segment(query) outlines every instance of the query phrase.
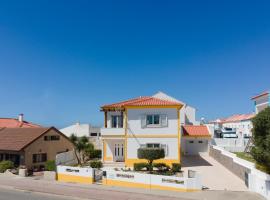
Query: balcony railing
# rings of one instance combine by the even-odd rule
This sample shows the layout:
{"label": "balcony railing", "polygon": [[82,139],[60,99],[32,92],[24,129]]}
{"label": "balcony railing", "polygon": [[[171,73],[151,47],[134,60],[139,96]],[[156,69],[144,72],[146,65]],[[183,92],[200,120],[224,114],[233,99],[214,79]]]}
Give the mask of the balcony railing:
{"label": "balcony railing", "polygon": [[125,133],[125,132],[124,128],[101,128],[101,136],[105,136],[116,135],[124,135]]}

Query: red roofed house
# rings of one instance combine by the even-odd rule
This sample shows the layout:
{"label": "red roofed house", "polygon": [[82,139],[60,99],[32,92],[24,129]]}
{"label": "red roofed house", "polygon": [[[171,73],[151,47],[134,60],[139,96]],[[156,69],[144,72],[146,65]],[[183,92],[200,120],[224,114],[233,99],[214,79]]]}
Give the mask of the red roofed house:
{"label": "red roofed house", "polygon": [[181,147],[184,154],[187,155],[196,155],[201,153],[208,152],[209,141],[211,138],[210,132],[207,126],[203,125],[186,125],[182,126],[182,142],[181,140],[182,147]]}
{"label": "red roofed house", "polygon": [[20,114],[18,117],[18,119],[14,118],[0,118],[0,127],[13,128],[33,128],[42,127],[39,125],[28,122],[23,119],[23,114]]}
{"label": "red roofed house", "polygon": [[47,128],[41,127],[35,128],[37,127],[32,128],[0,128],[0,161],[5,160],[10,160],[14,162],[15,166],[23,165],[29,169],[37,169],[44,168],[44,165],[47,160],[55,160],[56,154],[68,151],[73,150],[74,147],[70,140],[62,133],[54,127]]}

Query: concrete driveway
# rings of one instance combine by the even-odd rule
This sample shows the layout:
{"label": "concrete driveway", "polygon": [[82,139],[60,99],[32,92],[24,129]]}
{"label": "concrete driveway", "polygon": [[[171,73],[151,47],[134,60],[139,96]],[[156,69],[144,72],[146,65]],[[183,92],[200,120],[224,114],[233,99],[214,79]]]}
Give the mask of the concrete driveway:
{"label": "concrete driveway", "polygon": [[244,181],[243,181],[211,157],[207,154],[203,154],[199,156],[183,156],[182,159],[182,170],[186,172],[187,172],[188,169],[196,171],[200,173],[201,174],[203,186],[207,187],[210,190],[220,190],[241,191],[248,191],[248,189],[245,185]]}

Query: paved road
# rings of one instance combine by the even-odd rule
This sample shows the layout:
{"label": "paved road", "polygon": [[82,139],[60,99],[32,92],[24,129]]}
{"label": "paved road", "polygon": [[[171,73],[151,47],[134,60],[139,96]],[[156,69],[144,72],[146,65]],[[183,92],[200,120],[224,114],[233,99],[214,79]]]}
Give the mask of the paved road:
{"label": "paved road", "polygon": [[[0,174],[0,191],[8,187],[17,191],[17,189],[31,192],[44,193],[48,194],[61,195],[82,199],[99,200],[153,200],[151,199],[160,200],[226,200],[230,199],[237,200],[263,200],[264,198],[257,194],[250,192],[242,192],[222,191],[210,191],[188,192],[178,192],[155,190],[150,190],[130,188],[112,187],[105,186],[99,185],[88,185],[69,183],[64,183],[55,181],[35,180],[32,178],[8,177],[2,176]],[[0,195],[0,200],[2,200],[1,197],[1,192]],[[4,200],[11,200],[8,198]],[[28,200],[32,200],[30,197]],[[69,199],[65,197],[64,199]]]}
{"label": "paved road", "polygon": [[75,200],[75,198],[63,197],[64,196],[50,195],[46,194],[38,193],[27,191],[23,191],[12,189],[7,189],[1,188],[0,191],[0,200]]}

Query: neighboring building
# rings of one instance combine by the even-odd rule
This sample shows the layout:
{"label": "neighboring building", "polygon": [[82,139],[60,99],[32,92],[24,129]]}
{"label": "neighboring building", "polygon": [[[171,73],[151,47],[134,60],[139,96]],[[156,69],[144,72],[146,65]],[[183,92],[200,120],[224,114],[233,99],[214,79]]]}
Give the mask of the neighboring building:
{"label": "neighboring building", "polygon": [[60,129],[60,131],[66,135],[68,137],[69,137],[73,134],[79,137],[85,136],[89,138],[89,141],[93,143],[97,149],[101,149],[102,145],[102,143],[100,137],[100,129],[101,128],[92,126],[89,124],[84,124],[76,123],[76,124]]}
{"label": "neighboring building", "polygon": [[186,155],[199,155],[197,154],[208,152],[209,142],[211,138],[210,132],[207,126],[203,125],[184,125],[182,128],[182,137],[181,146],[182,152]]}
{"label": "neighboring building", "polygon": [[24,115],[22,114],[20,114],[17,119],[15,118],[0,118],[0,127],[15,128],[33,128],[40,127],[42,126],[29,122],[25,121],[24,119]]}
{"label": "neighboring building", "polygon": [[[250,137],[252,136],[252,132],[251,131],[253,127],[251,119],[256,115],[254,114],[236,114],[238,115],[234,115],[227,118],[222,119],[218,119],[210,123],[214,124],[215,130],[215,137],[234,138],[240,137],[238,138],[246,137]],[[236,136],[231,136],[234,135]]]}
{"label": "neighboring building", "polygon": [[140,97],[117,103],[102,106],[101,109],[104,113],[105,117],[104,128],[101,129],[101,134],[103,141],[103,162],[124,162],[125,166],[132,167],[134,163],[142,161],[137,156],[137,149],[141,147],[146,147],[151,148],[160,147],[165,149],[165,158],[159,161],[170,165],[173,163],[178,163],[181,161],[180,154],[180,110],[184,105],[168,96],[166,100],[163,92],[162,98],[156,95],[148,97]]}
{"label": "neighboring building", "polygon": [[48,128],[2,128],[0,131],[0,161],[5,160],[9,160],[13,161],[16,166],[25,166],[29,169],[40,169],[44,168],[44,165],[47,160],[55,160],[56,154],[64,152],[73,150],[73,145],[66,136],[54,127]]}
{"label": "neighboring building", "polygon": [[270,105],[270,98],[268,90],[267,92],[264,92],[251,98],[252,101],[253,99],[255,106],[255,113],[257,114],[261,111],[263,110]]}

